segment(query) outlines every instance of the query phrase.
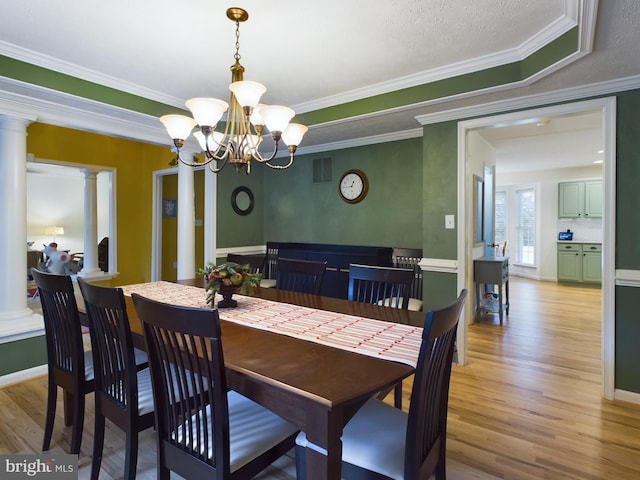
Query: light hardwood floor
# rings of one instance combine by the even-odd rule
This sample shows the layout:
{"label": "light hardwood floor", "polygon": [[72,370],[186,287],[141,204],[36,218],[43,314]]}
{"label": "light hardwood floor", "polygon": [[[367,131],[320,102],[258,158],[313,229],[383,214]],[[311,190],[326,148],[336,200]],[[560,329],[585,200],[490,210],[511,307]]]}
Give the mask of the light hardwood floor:
{"label": "light hardwood floor", "polygon": [[[449,479],[578,480],[634,480],[640,478],[640,406],[626,403],[604,401],[600,394],[600,290],[591,287],[561,286],[551,283],[511,278],[511,312],[501,328],[496,315],[486,315],[469,328],[469,364],[464,367],[453,366],[449,413],[447,470]],[[46,393],[45,377],[41,377],[0,389],[0,454],[21,453],[39,453],[42,439]],[[116,479],[122,476],[124,438],[117,429],[108,429],[101,479]],[[155,447],[152,431],[141,434],[138,479],[155,479]],[[93,426],[92,399],[89,395],[82,451],[79,460],[79,479],[89,478]],[[257,478],[271,480],[296,478],[292,452]],[[54,428],[52,452],[62,452],[69,447],[70,434],[59,417]],[[405,398],[409,396],[410,382],[405,382]]]}

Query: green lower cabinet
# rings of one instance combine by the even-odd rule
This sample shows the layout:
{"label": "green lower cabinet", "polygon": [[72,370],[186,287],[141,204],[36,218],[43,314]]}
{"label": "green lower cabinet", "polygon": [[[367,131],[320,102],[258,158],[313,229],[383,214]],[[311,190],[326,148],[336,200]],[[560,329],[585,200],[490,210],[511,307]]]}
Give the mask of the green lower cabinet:
{"label": "green lower cabinet", "polygon": [[601,283],[602,271],[602,248],[601,244],[582,244],[582,282]]}
{"label": "green lower cabinet", "polygon": [[557,256],[558,262],[558,281],[573,282],[601,283],[601,255],[602,249],[600,244],[559,243]]}
{"label": "green lower cabinet", "polygon": [[558,281],[566,281],[577,282],[581,281],[582,275],[582,253],[580,244],[558,244]]}

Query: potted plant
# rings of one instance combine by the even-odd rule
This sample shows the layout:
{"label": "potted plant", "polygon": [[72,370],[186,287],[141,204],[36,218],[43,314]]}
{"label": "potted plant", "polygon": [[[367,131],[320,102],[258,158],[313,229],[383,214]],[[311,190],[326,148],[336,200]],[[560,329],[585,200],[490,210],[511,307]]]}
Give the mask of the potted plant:
{"label": "potted plant", "polygon": [[217,308],[236,307],[238,302],[232,299],[233,293],[248,294],[252,293],[254,287],[259,285],[260,279],[260,274],[250,273],[248,264],[244,265],[233,262],[228,262],[215,266],[210,262],[203,268],[198,270],[198,274],[203,275],[206,283],[205,288],[207,292],[207,302],[213,309],[214,305],[215,294],[219,292],[224,298],[217,304]]}

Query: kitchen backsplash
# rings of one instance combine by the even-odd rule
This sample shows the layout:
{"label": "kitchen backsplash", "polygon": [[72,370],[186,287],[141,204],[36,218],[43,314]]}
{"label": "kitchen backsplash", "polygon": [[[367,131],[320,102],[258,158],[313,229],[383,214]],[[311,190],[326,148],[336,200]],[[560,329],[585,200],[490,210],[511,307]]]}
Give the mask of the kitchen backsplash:
{"label": "kitchen backsplash", "polygon": [[555,234],[557,239],[558,232],[565,231],[569,229],[574,233],[573,238],[573,242],[602,242],[603,235],[602,228],[602,218],[596,219],[561,219],[557,220],[557,230]]}

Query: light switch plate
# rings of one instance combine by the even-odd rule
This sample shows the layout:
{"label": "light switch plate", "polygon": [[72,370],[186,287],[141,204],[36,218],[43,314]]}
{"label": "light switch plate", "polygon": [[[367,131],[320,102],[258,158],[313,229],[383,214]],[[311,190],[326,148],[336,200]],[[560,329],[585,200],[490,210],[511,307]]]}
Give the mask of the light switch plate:
{"label": "light switch plate", "polygon": [[454,229],[455,227],[455,215],[445,215],[445,229]]}

